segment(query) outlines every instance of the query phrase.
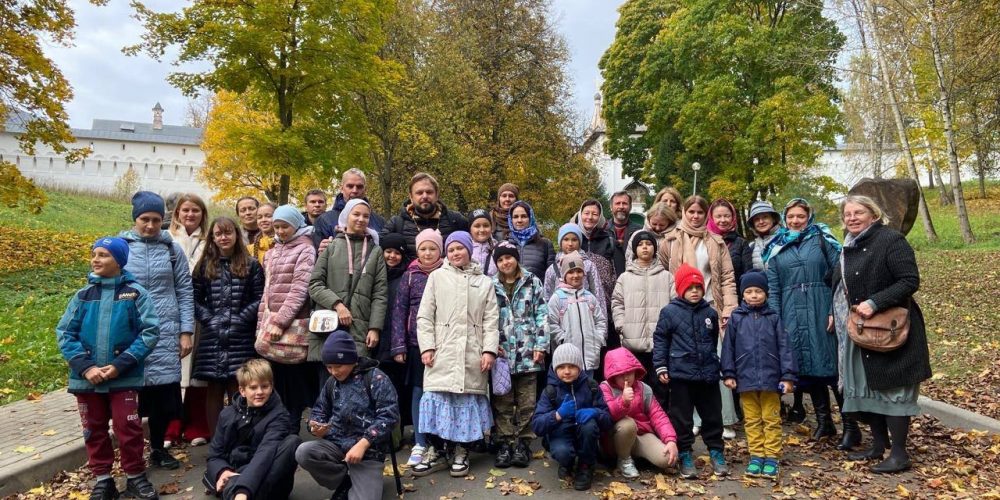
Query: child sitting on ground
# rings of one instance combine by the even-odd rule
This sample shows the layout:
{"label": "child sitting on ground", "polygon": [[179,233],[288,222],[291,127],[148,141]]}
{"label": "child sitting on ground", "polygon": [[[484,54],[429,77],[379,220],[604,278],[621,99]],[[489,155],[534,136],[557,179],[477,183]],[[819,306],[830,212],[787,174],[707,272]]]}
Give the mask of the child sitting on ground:
{"label": "child sitting on ground", "polygon": [[564,255],[560,263],[560,271],[562,278],[548,303],[548,325],[551,338],[555,345],[571,343],[578,347],[585,359],[580,368],[585,370],[590,378],[594,378],[595,372],[600,363],[601,349],[605,346],[607,337],[607,322],[603,306],[594,295],[583,287],[584,279],[584,262],[578,251]]}
{"label": "child sitting on ground", "polygon": [[614,423],[611,435],[612,448],[618,461],[618,468],[626,479],[639,478],[639,473],[632,456],[638,455],[660,469],[665,469],[676,461],[678,451],[675,432],[670,420],[654,396],[652,388],[642,381],[645,376],[645,369],[634,355],[625,347],[610,350],[605,357],[604,369],[605,381],[599,385],[608,406],[611,418]]}
{"label": "child sitting on ground", "polygon": [[281,499],[287,498],[293,488],[296,465],[294,454],[302,439],[291,433],[290,418],[277,393],[273,391],[273,372],[270,364],[264,359],[250,359],[239,367],[235,372],[239,393],[221,413],[209,450],[206,471],[203,481],[209,493],[227,500],[241,500],[270,498]]}
{"label": "child sitting on ground", "polygon": [[745,474],[752,477],[763,476],[777,481],[781,452],[780,392],[787,394],[792,392],[797,373],[796,361],[789,347],[779,314],[767,305],[768,284],[766,276],[760,272],[748,272],[741,277],[740,288],[743,302],[732,314],[723,343],[721,365],[725,386],[738,391],[743,411],[750,458]]}
{"label": "child sitting on ground", "polygon": [[145,474],[143,429],[138,412],[138,390],[144,383],[144,360],[159,339],[159,321],[149,294],[129,273],[121,271],[128,261],[129,247],[125,239],[105,237],[97,240],[92,246],[91,269],[87,285],[74,295],[56,328],[58,345],[70,368],[68,391],[76,396],[84,428],[84,436],[89,466],[97,480],[90,496],[92,500],[116,499],[120,496],[111,473],[115,457],[108,423],[110,419],[119,445],[121,465],[127,477],[125,494],[135,498],[155,499],[159,496]]}
{"label": "child sitting on ground", "polygon": [[698,477],[691,448],[694,442],[693,425],[693,412],[696,408],[702,419],[701,436],[709,452],[714,474],[725,477],[729,472],[724,457],[721,393],[719,389],[720,365],[717,349],[719,333],[718,314],[704,298],[704,279],[700,271],[686,264],[681,264],[675,275],[677,297],[661,310],[654,335],[653,361],[660,383],[669,384],[670,398],[669,417],[677,432],[681,476],[688,479]]}
{"label": "child sitting on ground", "polygon": [[552,368],[548,374],[548,384],[539,398],[532,420],[532,428],[536,435],[543,437],[547,443],[549,452],[559,465],[558,476],[564,478],[573,474],[575,464],[574,488],[580,492],[591,489],[601,432],[611,428],[611,418],[603,396],[596,383],[584,370],[583,354],[574,344],[563,344],[556,349],[552,358]]}

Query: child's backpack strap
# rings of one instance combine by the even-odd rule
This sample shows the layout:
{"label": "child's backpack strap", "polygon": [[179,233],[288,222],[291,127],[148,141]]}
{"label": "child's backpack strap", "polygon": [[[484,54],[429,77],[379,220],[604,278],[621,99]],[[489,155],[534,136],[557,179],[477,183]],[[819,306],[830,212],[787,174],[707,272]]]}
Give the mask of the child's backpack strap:
{"label": "child's backpack strap", "polygon": [[[546,396],[554,408],[558,408],[559,404],[557,400],[556,388],[548,384],[543,391]],[[588,379],[588,383],[591,393],[591,400],[592,404],[597,399],[599,390],[599,383],[592,379]]]}
{"label": "child's backpack strap", "polygon": [[546,385],[543,392],[550,401],[550,402],[554,409],[558,407],[556,399],[556,390],[554,386],[550,385]]}
{"label": "child's backpack strap", "polygon": [[644,404],[645,414],[650,416],[651,412],[651,407],[654,395],[652,389],[649,385],[645,383],[641,383],[642,387],[642,395]]}

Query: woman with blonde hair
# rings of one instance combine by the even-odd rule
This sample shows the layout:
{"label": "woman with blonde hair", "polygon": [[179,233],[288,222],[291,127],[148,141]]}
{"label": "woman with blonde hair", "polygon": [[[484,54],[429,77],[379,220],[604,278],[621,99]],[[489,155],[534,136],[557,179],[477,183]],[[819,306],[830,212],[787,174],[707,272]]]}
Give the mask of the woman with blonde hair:
{"label": "woman with blonde hair", "polygon": [[[645,221],[642,230],[652,233],[656,236],[657,246],[662,245],[667,234],[676,228],[679,217],[676,211],[667,204],[663,202],[659,202],[652,205],[646,213]],[[626,264],[631,263],[634,258],[632,250],[632,240],[639,231],[635,231],[630,239],[626,248]]]}
{"label": "woman with blonde hair", "polygon": [[676,188],[667,185],[658,192],[654,199],[654,205],[660,203],[665,203],[676,212],[677,218],[680,219],[683,210],[684,198]]}

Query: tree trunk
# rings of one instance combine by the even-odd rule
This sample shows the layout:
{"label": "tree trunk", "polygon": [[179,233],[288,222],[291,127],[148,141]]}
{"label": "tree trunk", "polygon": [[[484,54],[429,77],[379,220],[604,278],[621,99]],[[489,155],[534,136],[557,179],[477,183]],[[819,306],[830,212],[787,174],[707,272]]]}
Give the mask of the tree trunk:
{"label": "tree trunk", "polygon": [[283,205],[288,203],[289,195],[289,190],[290,178],[288,174],[281,174],[279,183],[278,201],[279,205]]}
{"label": "tree trunk", "polygon": [[986,199],[986,185],[985,180],[986,174],[986,170],[984,162],[980,159],[979,169],[977,173],[979,182],[979,194],[981,199]]}
{"label": "tree trunk", "polygon": [[975,152],[977,161],[976,166],[976,171],[979,183],[979,193],[981,198],[986,199],[985,180],[987,169],[987,159],[989,155],[981,133],[980,116],[978,109],[978,105],[974,104],[971,108],[970,117],[971,115],[972,137],[975,147]]}
{"label": "tree trunk", "polygon": [[[936,180],[939,196],[939,205],[944,206],[950,205],[953,201],[948,189],[942,179],[938,159],[935,150],[927,132],[927,126],[925,121],[918,115],[918,119],[919,125],[923,132],[921,135],[927,154],[929,181],[929,187],[934,189]],[[916,84],[915,75],[909,62],[910,58],[908,50],[902,59],[905,65],[904,70],[908,77],[912,102],[919,102],[920,98]]]}
{"label": "tree trunk", "polygon": [[927,0],[928,12],[927,20],[929,27],[934,64],[940,99],[940,110],[944,124],[944,133],[946,138],[948,159],[951,171],[953,193],[963,239],[967,245],[974,243],[975,239],[968,216],[960,175],[960,170],[952,122],[950,94],[945,83],[944,66],[939,42],[937,25],[935,0]]}
{"label": "tree trunk", "polygon": [[877,65],[882,78],[881,83],[888,98],[890,107],[895,123],[899,140],[910,177],[918,183],[918,190],[919,196],[918,209],[924,229],[925,235],[929,242],[935,242],[939,239],[934,228],[922,189],[919,185],[920,179],[906,132],[906,127],[887,68],[877,22],[877,15],[874,11],[872,0],[865,0],[865,7],[864,12],[868,18],[868,23],[871,28],[872,38],[875,48]]}

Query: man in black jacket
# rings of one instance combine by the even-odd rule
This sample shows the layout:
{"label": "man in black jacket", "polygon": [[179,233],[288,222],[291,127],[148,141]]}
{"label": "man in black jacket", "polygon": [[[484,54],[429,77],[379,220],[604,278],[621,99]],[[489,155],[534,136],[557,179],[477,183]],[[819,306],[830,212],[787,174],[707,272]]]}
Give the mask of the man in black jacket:
{"label": "man in black jacket", "polygon": [[[323,242],[336,236],[337,232],[336,228],[342,210],[350,199],[360,198],[368,201],[366,197],[366,178],[364,172],[356,168],[351,168],[342,175],[340,186],[340,191],[335,198],[332,208],[317,218],[312,222],[313,228],[312,234],[314,246],[321,250],[325,248]],[[371,212],[368,226],[375,231],[381,231],[386,221],[379,215]]]}
{"label": "man in black jacket", "polygon": [[406,242],[406,260],[412,260],[416,258],[415,238],[419,232],[425,229],[437,229],[445,240],[453,231],[469,231],[469,222],[462,214],[456,211],[449,211],[445,205],[439,201],[439,185],[436,179],[428,173],[421,172],[414,175],[411,179],[409,187],[409,199],[403,206],[398,214],[392,217],[389,221],[380,231],[380,237],[390,233],[402,234]]}
{"label": "man in black jacket", "polygon": [[615,243],[614,252],[614,267],[616,276],[620,276],[626,270],[626,248],[633,234],[642,229],[642,225],[630,221],[629,215],[631,211],[632,201],[631,195],[625,191],[618,191],[611,196],[612,222],[608,228]]}

